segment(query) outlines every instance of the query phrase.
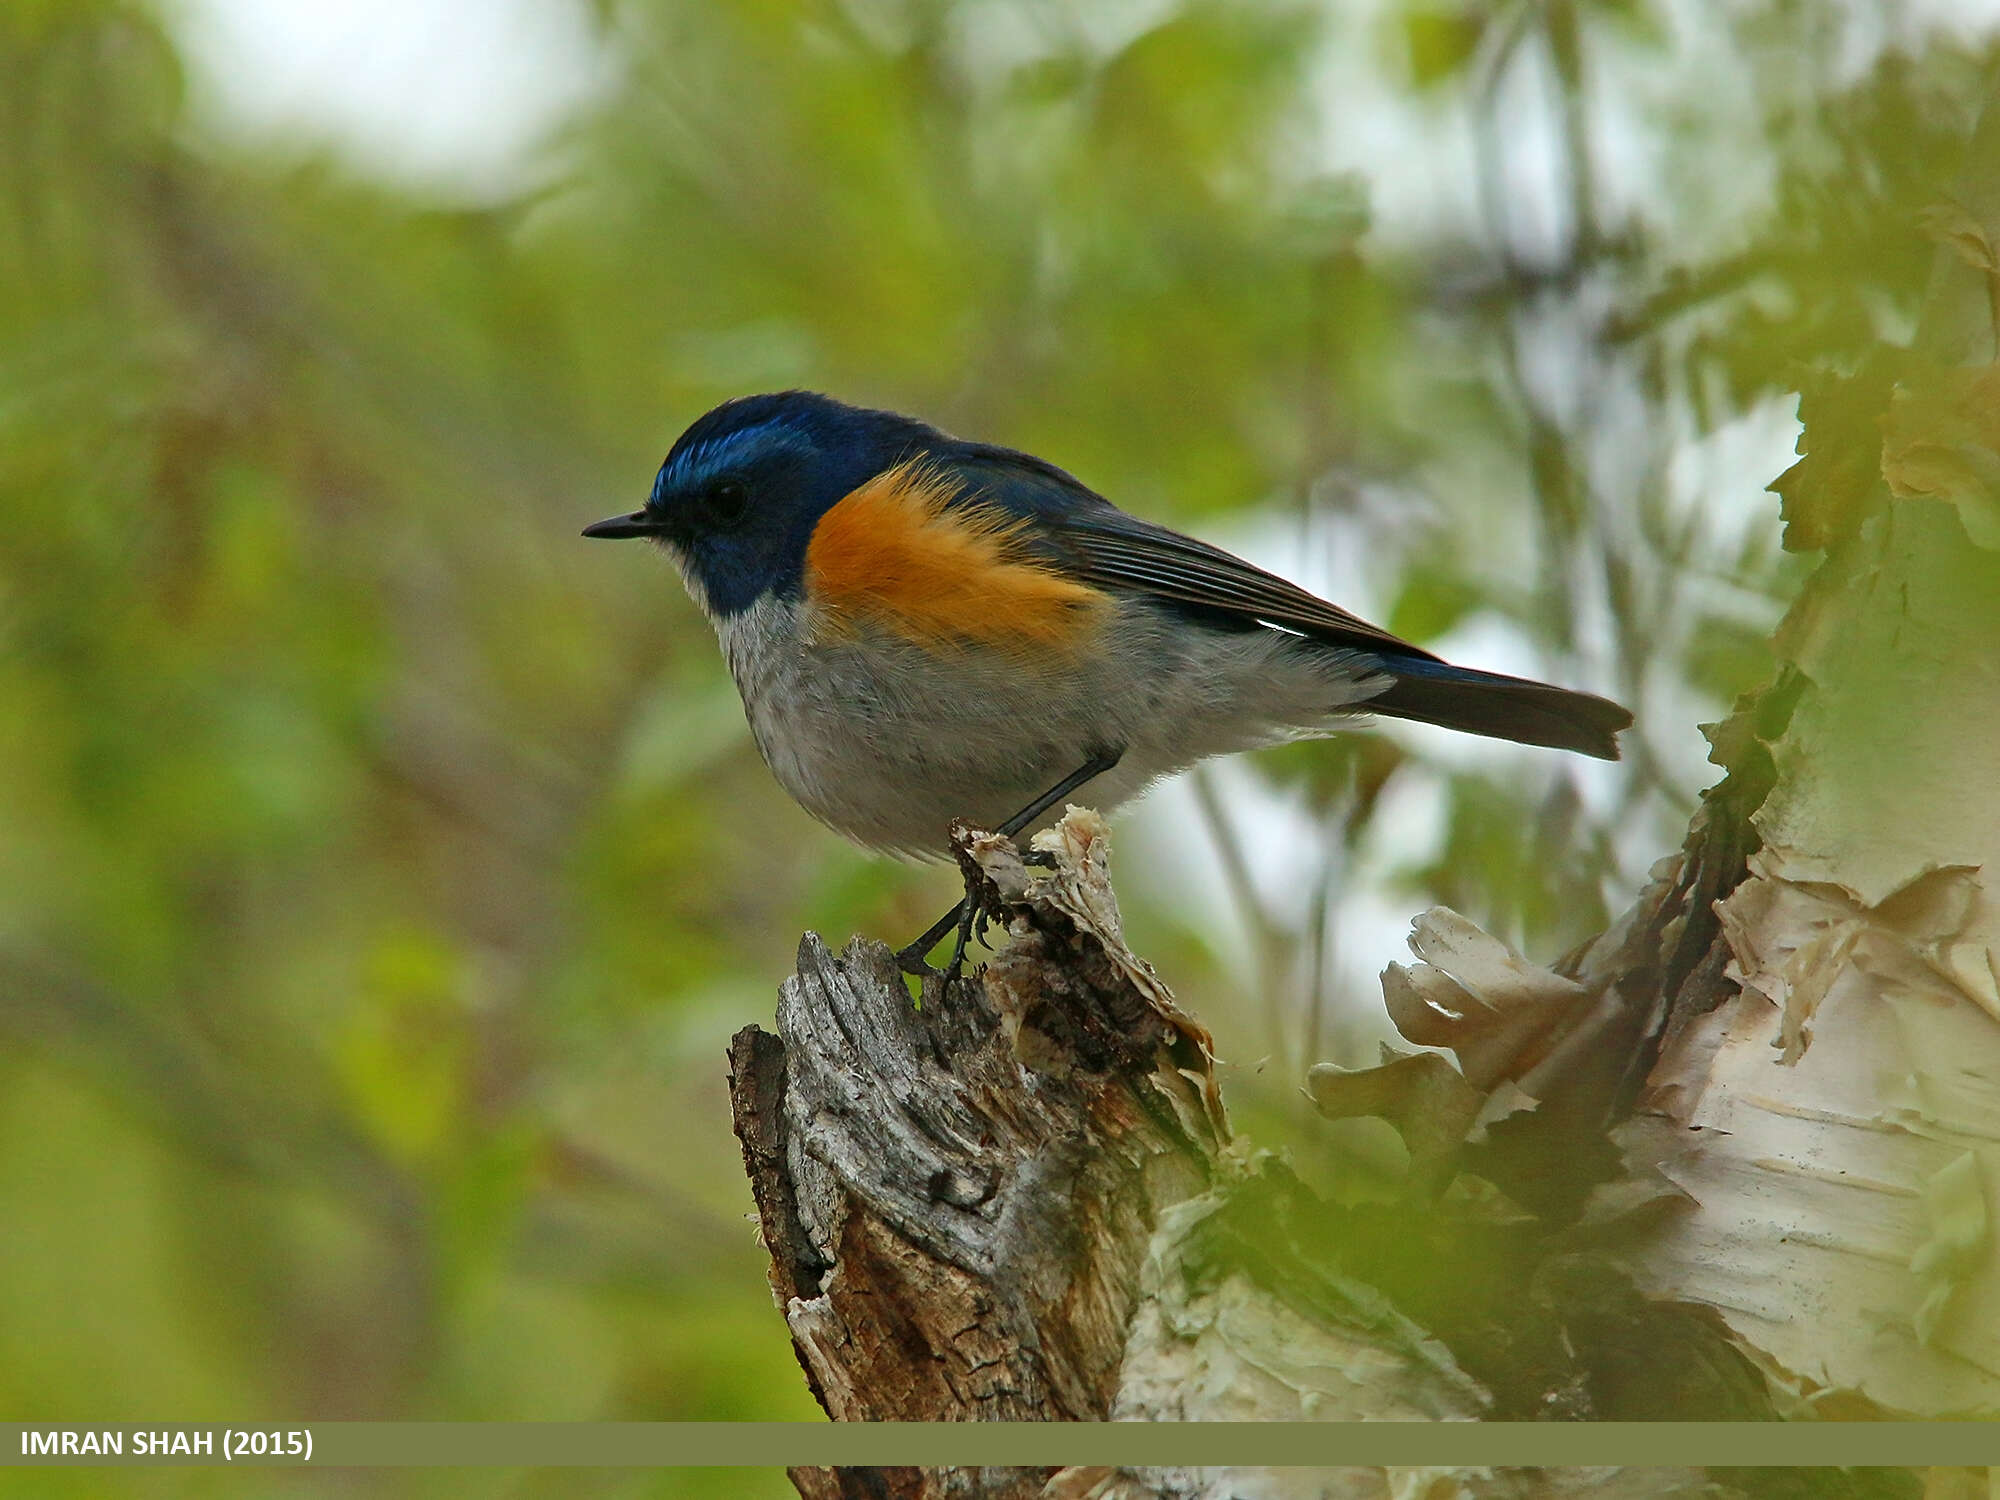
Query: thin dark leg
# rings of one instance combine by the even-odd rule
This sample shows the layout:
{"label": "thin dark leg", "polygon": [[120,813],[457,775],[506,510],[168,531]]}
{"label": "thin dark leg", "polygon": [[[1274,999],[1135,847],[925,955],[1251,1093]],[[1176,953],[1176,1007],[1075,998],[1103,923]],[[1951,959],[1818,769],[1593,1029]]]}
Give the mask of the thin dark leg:
{"label": "thin dark leg", "polygon": [[[920,975],[940,972],[955,978],[962,966],[976,910],[969,894],[914,941],[896,954],[899,965],[905,972]],[[1027,828],[1058,802],[1099,775],[1117,766],[1123,751],[1097,753],[1076,770],[999,825],[997,832],[1010,837]],[[952,959],[944,971],[935,970],[924,962],[925,955],[956,925],[957,938]]]}

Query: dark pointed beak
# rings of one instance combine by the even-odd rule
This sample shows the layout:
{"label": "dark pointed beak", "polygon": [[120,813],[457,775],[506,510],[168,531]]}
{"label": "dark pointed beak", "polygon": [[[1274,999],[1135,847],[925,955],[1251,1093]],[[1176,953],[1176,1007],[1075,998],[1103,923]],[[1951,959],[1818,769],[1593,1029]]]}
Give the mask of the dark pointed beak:
{"label": "dark pointed beak", "polygon": [[661,520],[645,511],[641,511],[600,521],[584,528],[581,534],[586,538],[609,539],[622,539],[657,535],[666,529]]}

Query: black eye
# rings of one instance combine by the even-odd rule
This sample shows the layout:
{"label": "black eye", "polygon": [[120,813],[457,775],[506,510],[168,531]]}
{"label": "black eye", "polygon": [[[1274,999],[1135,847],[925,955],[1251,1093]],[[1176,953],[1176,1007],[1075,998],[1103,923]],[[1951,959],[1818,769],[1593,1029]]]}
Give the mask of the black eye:
{"label": "black eye", "polygon": [[741,523],[747,514],[749,503],[749,494],[745,485],[735,480],[722,480],[709,487],[704,493],[701,504],[704,515],[711,525],[721,528],[731,528]]}

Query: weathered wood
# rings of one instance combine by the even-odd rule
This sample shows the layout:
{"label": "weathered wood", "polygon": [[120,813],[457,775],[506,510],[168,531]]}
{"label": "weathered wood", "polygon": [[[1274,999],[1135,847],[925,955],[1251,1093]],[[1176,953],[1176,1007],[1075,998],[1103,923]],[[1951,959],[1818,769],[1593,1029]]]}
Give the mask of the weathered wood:
{"label": "weathered wood", "polygon": [[809,934],[780,997],[777,1038],[746,1028],[731,1046],[734,1113],[772,1262],[770,1277],[816,1397],[836,1419],[1101,1419],[1112,1406],[1143,1255],[1160,1212],[1206,1188],[1223,1144],[1220,1123],[1203,1110],[1207,1061],[1092,940],[1055,919],[1015,944],[993,980],[931,981],[915,1006],[886,946],[859,940],[838,956]]}

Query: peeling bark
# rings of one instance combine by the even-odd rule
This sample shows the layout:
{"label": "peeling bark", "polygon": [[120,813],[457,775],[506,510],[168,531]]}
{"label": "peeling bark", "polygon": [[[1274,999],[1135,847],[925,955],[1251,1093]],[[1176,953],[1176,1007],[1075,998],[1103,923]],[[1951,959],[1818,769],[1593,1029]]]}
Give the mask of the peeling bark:
{"label": "peeling bark", "polygon": [[[1948,506],[1883,494],[1823,567],[1779,633],[1788,658],[1774,686],[1713,735],[1732,772],[1707,800],[1682,855],[1657,867],[1655,882],[1620,925],[1552,970],[1538,970],[1449,911],[1420,917],[1412,945],[1422,962],[1384,976],[1391,1014],[1409,1040],[1453,1049],[1474,1095],[1453,1108],[1472,1123],[1457,1163],[1488,1178],[1578,1246],[1662,1305],[1706,1309],[1734,1353],[1760,1372],[1773,1411],[1792,1414],[1954,1416],[2000,1412],[2000,1022],[2000,904],[1984,871],[2000,860],[2000,599],[2000,554],[1976,545]],[[1369,1075],[1315,1076],[1322,1109],[1339,1115],[1372,1086]],[[1616,1172],[1578,1167],[1608,1142],[1621,1154]]]}
{"label": "peeling bark", "polygon": [[[1790,545],[1829,554],[1777,632],[1778,676],[1710,735],[1727,778],[1706,797],[1686,844],[1618,927],[1550,971],[1538,971],[1449,912],[1418,919],[1417,967],[1384,976],[1391,1013],[1410,1040],[1451,1047],[1476,1095],[1452,1107],[1475,1118],[1461,1159],[1561,1231],[1661,1307],[1703,1308],[1779,1414],[1957,1416],[2000,1411],[2000,932],[2000,799],[2000,380],[1994,374],[2000,230],[2000,109],[1989,105],[1948,219],[1919,349],[1885,350],[1854,376],[1818,376],[1810,387],[1801,462],[1779,479]],[[1317,1079],[1329,1113],[1371,1085],[1352,1077]],[[1555,1148],[1564,1137],[1598,1160],[1586,1173]],[[1617,1171],[1601,1171],[1606,1142],[1618,1149]]]}
{"label": "peeling bark", "polygon": [[1635,1117],[1617,1135],[1634,1170],[1654,1169],[1687,1195],[1688,1207],[1624,1258],[1649,1291],[1711,1304],[1780,1388],[1810,1400],[1925,1415],[2000,1411],[2000,1247],[1991,1222],[2000,1197],[2000,1004],[1992,958],[2000,948],[2000,906],[1985,872],[2000,856],[1992,788],[2000,784],[2000,555],[1976,547],[1946,508],[1923,501],[1865,524],[1794,621],[1804,690],[1784,736],[1771,747],[1780,777],[1752,820],[1763,845],[1718,911],[1737,992],[1664,1047]]}
{"label": "peeling bark", "polygon": [[1634,1116],[1617,1133],[1632,1174],[1670,1182],[1685,1200],[1653,1233],[1623,1246],[1621,1261],[1648,1292],[1715,1307],[1736,1345],[1764,1371],[1780,1404],[1832,1414],[1993,1415],[2000,1405],[2000,993],[2000,798],[2000,534],[1992,523],[2000,497],[2000,331],[1993,318],[2000,237],[2000,106],[1989,102],[1952,203],[1932,215],[1939,256],[1917,349],[1884,351],[1846,386],[1864,398],[1860,421],[1808,422],[1801,463],[1779,480],[1788,519],[1828,555],[1775,637],[1783,667],[1783,715],[1740,719],[1734,751],[1769,760],[1771,789],[1744,812],[1745,872],[1714,909],[1729,959],[1717,1004],[1666,1034]]}

